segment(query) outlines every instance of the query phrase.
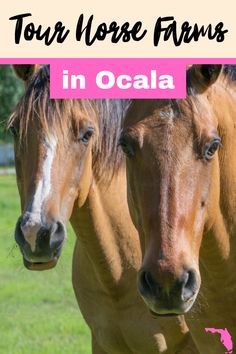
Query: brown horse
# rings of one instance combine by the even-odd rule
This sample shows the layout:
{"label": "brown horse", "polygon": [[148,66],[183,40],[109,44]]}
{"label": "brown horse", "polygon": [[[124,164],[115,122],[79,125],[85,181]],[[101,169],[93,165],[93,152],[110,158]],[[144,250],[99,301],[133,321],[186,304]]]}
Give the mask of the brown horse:
{"label": "brown horse", "polygon": [[44,270],[55,266],[66,238],[66,223],[70,220],[77,237],[73,260],[73,286],[82,313],[91,330],[93,354],[112,354],[197,353],[186,326],[183,316],[172,318],[153,318],[138,293],[136,286],[136,277],[141,264],[141,251],[139,239],[130,217],[126,197],[126,180],[125,163],[122,151],[118,146],[123,114],[130,102],[119,100],[49,100],[49,67],[43,67],[35,73],[35,66],[15,66],[16,73],[26,82],[26,92],[9,121],[9,125],[14,135],[17,179],[21,201],[22,214],[16,225],[15,237],[22,253],[25,266],[32,270]]}
{"label": "brown horse", "polygon": [[[201,353],[223,353],[224,350],[218,335],[205,333],[205,326],[220,329],[227,328],[236,342],[236,171],[236,66],[206,65],[196,65],[187,70],[187,98],[183,100],[139,100],[132,102],[124,122],[124,128],[121,136],[120,143],[127,157],[128,201],[132,219],[139,233],[142,245],[143,261],[138,277],[138,289],[147,305],[154,314],[168,315],[185,314],[190,331]],[[190,311],[197,297],[199,298],[198,305]],[[198,297],[201,282],[201,291]]]}

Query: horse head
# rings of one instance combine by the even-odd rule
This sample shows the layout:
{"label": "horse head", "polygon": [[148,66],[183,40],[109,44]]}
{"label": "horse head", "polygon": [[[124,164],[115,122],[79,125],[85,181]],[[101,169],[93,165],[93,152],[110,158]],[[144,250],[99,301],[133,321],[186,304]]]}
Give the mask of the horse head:
{"label": "horse head", "polygon": [[218,128],[218,122],[214,107],[211,103],[211,98],[215,91],[218,78],[221,74],[221,65],[197,65],[189,68],[187,73],[188,95],[185,100],[138,100],[134,101],[127,113],[122,134],[120,140],[120,144],[127,158],[128,201],[131,215],[142,241],[143,261],[138,277],[138,290],[152,312],[159,315],[174,315],[186,313],[192,306],[198,294],[201,282],[199,267],[199,252],[204,231],[210,228],[216,215],[216,210],[215,206],[219,204],[220,182],[218,154],[217,150],[221,145],[221,140]]}
{"label": "horse head", "polygon": [[92,146],[95,141],[96,132],[95,113],[93,108],[88,100],[51,100],[49,93],[49,66],[40,67],[35,65],[15,65],[15,70],[17,74],[25,83],[26,88],[23,96],[9,120],[9,127],[14,137],[16,170],[17,182],[21,200],[21,208],[22,212],[16,225],[15,238],[21,250],[25,266],[29,269],[36,270],[42,270],[51,268],[55,266],[60,255],[63,244],[66,238],[66,224],[71,215],[75,199],[79,206],[84,205],[92,180]]}

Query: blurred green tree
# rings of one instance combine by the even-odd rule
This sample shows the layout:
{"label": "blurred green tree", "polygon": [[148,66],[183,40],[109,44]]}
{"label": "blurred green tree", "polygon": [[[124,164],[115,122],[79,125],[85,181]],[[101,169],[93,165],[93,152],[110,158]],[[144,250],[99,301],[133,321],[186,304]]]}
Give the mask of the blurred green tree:
{"label": "blurred green tree", "polygon": [[17,79],[10,65],[0,65],[0,141],[4,142],[6,141],[10,141],[11,137],[10,133],[6,131],[6,123],[9,116],[23,92],[24,87],[23,83],[21,83],[19,79]]}

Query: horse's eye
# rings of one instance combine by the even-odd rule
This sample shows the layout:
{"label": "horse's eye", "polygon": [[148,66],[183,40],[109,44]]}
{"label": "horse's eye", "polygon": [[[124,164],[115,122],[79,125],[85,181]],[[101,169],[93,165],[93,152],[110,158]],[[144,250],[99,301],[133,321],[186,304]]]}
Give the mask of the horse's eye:
{"label": "horse's eye", "polygon": [[84,144],[88,144],[88,143],[94,132],[94,128],[93,127],[89,127],[85,132],[81,134],[81,138],[80,139]]}
{"label": "horse's eye", "polygon": [[131,157],[135,155],[135,153],[134,148],[129,140],[126,136],[122,136],[119,141],[119,147],[120,145],[122,149],[124,153],[125,153],[127,157]]}
{"label": "horse's eye", "polygon": [[208,161],[212,159],[219,146],[221,146],[221,139],[219,138],[215,138],[210,142],[205,145],[204,155],[204,159]]}

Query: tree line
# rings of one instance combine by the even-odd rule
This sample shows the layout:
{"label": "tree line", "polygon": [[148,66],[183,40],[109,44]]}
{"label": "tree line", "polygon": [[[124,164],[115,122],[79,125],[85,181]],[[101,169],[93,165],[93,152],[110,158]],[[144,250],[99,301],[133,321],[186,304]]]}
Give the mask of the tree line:
{"label": "tree line", "polygon": [[7,120],[20,98],[23,93],[24,86],[16,77],[10,65],[0,65],[0,142],[7,142],[11,141],[11,137],[10,133],[6,129],[7,124]]}

